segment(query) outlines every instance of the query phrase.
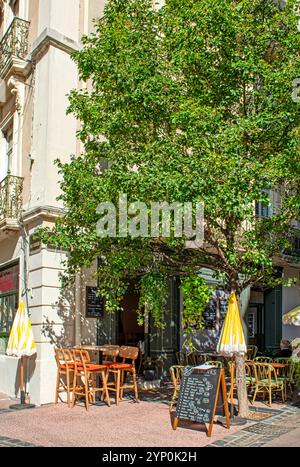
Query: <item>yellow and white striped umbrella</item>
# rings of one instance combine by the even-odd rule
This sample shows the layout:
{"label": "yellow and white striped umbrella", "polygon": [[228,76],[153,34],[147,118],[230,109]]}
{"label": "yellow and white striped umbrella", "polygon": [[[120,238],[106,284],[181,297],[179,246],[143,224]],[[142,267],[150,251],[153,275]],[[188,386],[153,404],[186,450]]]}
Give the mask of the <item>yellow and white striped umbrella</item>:
{"label": "yellow and white striped umbrella", "polygon": [[300,326],[300,306],[298,306],[286,314],[284,314],[282,320],[283,324],[287,325],[291,325]]}
{"label": "yellow and white striped umbrella", "polygon": [[17,312],[15,316],[12,328],[10,334],[7,349],[6,351],[7,355],[19,357],[27,356],[29,357],[37,353],[36,344],[34,340],[31,325],[26,308],[24,302],[20,302]]}
{"label": "yellow and white striped umbrella", "polygon": [[224,323],[217,347],[218,352],[230,354],[235,353],[247,353],[247,348],[243,331],[237,300],[235,293],[231,293],[230,298],[228,309],[224,322]]}

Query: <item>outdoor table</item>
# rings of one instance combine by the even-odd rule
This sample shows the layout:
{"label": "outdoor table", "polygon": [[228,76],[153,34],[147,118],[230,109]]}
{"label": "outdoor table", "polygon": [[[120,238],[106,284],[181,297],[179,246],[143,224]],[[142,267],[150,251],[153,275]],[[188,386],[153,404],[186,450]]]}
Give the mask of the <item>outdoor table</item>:
{"label": "outdoor table", "polygon": [[98,346],[96,345],[83,345],[76,347],[79,349],[86,350],[92,352],[98,352],[99,354],[99,358],[98,363],[101,364],[102,364],[103,358],[102,353],[109,348],[109,345]]}

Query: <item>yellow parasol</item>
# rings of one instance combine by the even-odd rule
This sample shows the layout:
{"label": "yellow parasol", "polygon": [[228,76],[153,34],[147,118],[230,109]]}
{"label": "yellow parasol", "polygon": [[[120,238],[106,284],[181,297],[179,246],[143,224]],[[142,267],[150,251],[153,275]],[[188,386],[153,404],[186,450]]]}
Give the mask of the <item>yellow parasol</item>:
{"label": "yellow parasol", "polygon": [[227,312],[217,347],[217,351],[221,353],[230,354],[232,358],[231,359],[231,389],[230,393],[231,397],[231,417],[233,417],[233,397],[234,377],[234,373],[233,354],[238,353],[247,353],[247,348],[243,331],[236,294],[235,293],[231,293]]}
{"label": "yellow parasol", "polygon": [[21,405],[25,405],[24,378],[24,362],[23,357],[29,357],[37,353],[36,344],[34,340],[31,325],[26,308],[24,302],[20,302],[17,312],[15,316],[12,328],[10,334],[7,349],[6,351],[7,355],[21,358],[20,365],[20,383],[21,401]]}
{"label": "yellow parasol", "polygon": [[282,320],[283,324],[286,325],[291,325],[300,326],[300,306],[298,306],[289,312],[283,315]]}
{"label": "yellow parasol", "polygon": [[247,353],[247,348],[244,336],[237,300],[235,293],[231,293],[230,298],[228,309],[218,344],[218,352],[230,354],[235,353]]}

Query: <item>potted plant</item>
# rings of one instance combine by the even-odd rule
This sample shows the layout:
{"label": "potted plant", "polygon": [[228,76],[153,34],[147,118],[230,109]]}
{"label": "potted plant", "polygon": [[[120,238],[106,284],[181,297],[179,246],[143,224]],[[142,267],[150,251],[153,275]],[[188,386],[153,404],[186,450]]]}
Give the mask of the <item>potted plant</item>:
{"label": "potted plant", "polygon": [[156,375],[157,371],[156,370],[155,359],[151,358],[152,357],[148,357],[144,360],[143,365],[144,370],[143,373],[146,381],[153,381],[156,379]]}
{"label": "potted plant", "polygon": [[293,379],[295,383],[297,393],[300,397],[300,338],[295,338],[291,343],[290,345],[293,352],[291,358],[291,359],[293,363],[294,370],[293,375]]}

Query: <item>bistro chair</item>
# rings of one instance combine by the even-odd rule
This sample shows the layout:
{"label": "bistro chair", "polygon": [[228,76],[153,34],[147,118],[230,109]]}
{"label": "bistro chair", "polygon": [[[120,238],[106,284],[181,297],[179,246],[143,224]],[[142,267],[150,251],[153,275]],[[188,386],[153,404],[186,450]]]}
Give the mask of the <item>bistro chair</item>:
{"label": "bistro chair", "polygon": [[[72,403],[72,407],[74,407],[78,397],[85,397],[85,402],[86,410],[89,411],[89,405],[91,402],[96,403],[96,393],[100,392],[105,394],[108,406],[110,406],[110,401],[107,386],[107,367],[104,365],[97,365],[89,362],[87,355],[89,355],[87,351],[78,349],[73,349],[74,371],[73,394]],[[97,375],[101,376],[102,382],[102,386],[97,387],[96,379]]]}
{"label": "bistro chair", "polygon": [[269,396],[269,407],[272,403],[272,394],[279,392],[281,393],[282,401],[285,402],[285,395],[284,382],[278,378],[275,369],[272,365],[261,363],[256,363],[253,365],[254,379],[254,393],[252,401],[253,402],[255,401],[257,394],[262,393],[263,395],[263,399],[265,399],[266,392]]}
{"label": "bistro chair", "polygon": [[264,356],[258,356],[253,359],[254,362],[263,363],[270,363],[274,360],[270,357]]}
{"label": "bistro chair", "polygon": [[187,364],[187,354],[185,352],[179,351],[180,352],[176,352],[176,360],[178,365],[181,366],[186,366]]}
{"label": "bistro chair", "polygon": [[209,361],[205,361],[204,365],[210,365],[217,366],[219,368],[224,368],[224,363],[220,361],[214,360],[209,360],[211,361],[207,360]]}
{"label": "bistro chair", "polygon": [[183,373],[185,367],[183,366],[178,365],[174,365],[169,368],[174,390],[170,404],[169,408],[170,412],[175,404],[176,405],[179,392],[180,388],[180,385]]}
{"label": "bistro chair", "polygon": [[62,392],[67,392],[67,400],[69,409],[71,405],[71,393],[73,389],[73,383],[74,363],[72,353],[69,349],[55,348],[55,357],[57,365],[56,393],[55,399],[55,403],[58,403],[59,394]]}
{"label": "bistro chair", "polygon": [[[245,376],[247,392],[248,396],[250,395],[253,390],[255,379],[251,366],[246,363],[245,364],[245,372],[246,376]],[[233,395],[235,391],[236,392],[237,388],[236,381],[236,367],[235,362],[232,363],[233,367]],[[228,398],[230,401],[231,393],[231,375],[227,378],[228,392]],[[250,403],[252,403],[251,401],[250,399]]]}
{"label": "bistro chair", "polygon": [[[137,384],[135,362],[139,355],[139,347],[121,346],[119,350],[119,356],[122,360],[122,362],[111,362],[106,365],[108,370],[108,375],[114,375],[114,383],[108,383],[108,391],[114,391],[116,396],[116,405],[119,405],[119,400],[122,400],[123,396],[124,389],[134,389],[135,401],[138,401],[138,389]],[[130,373],[132,375],[133,383],[129,384],[130,383],[125,384],[125,379],[126,373]]]}
{"label": "bistro chair", "polygon": [[254,345],[251,345],[247,346],[247,360],[254,360],[256,357],[258,351],[258,347]]}
{"label": "bistro chair", "polygon": [[289,385],[291,391],[291,386],[290,382],[291,364],[292,363],[290,358],[286,358],[280,357],[281,358],[276,358],[273,360],[275,364],[276,363],[284,364],[289,365],[282,368],[276,368],[276,370],[277,376],[279,380],[283,380],[285,388],[285,399],[287,399],[287,386]]}

